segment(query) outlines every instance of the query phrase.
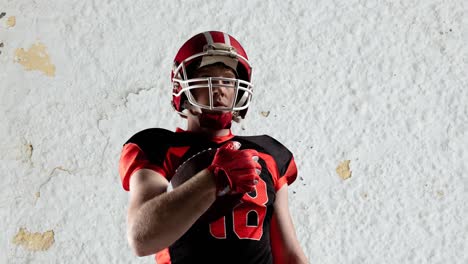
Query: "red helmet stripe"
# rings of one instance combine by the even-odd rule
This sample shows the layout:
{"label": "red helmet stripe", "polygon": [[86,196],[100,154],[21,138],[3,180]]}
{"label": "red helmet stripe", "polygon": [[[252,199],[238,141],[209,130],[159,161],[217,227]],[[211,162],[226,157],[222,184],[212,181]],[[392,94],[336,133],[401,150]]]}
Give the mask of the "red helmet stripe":
{"label": "red helmet stripe", "polygon": [[224,34],[223,32],[216,31],[213,31],[209,32],[211,35],[214,42],[215,43],[225,43],[225,39]]}

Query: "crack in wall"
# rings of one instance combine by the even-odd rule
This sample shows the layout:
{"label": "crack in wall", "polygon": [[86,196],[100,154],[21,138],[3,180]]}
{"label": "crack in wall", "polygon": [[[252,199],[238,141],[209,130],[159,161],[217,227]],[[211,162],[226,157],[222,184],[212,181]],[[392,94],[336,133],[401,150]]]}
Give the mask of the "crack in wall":
{"label": "crack in wall", "polygon": [[124,105],[127,109],[128,105],[127,107],[128,100],[128,97],[133,94],[137,96],[139,96],[142,91],[149,91],[157,87],[155,86],[151,86],[147,88],[137,88],[137,90],[135,91],[130,91],[125,93],[124,98]]}
{"label": "crack in wall", "polygon": [[49,175],[46,181],[41,184],[40,185],[37,192],[35,194],[36,199],[40,197],[40,192],[42,187],[48,183],[49,183],[52,178],[56,176],[54,173],[57,170],[59,170],[67,172],[70,174],[73,172],[60,166],[57,167],[53,168],[53,169]]}
{"label": "crack in wall", "polygon": [[106,137],[106,143],[105,147],[104,147],[102,152],[101,157],[100,165],[103,170],[104,168],[103,169],[104,156],[106,151],[109,144],[109,138]]}
{"label": "crack in wall", "polygon": [[101,117],[101,118],[97,120],[97,127],[103,137],[105,137],[106,141],[106,143],[104,147],[102,152],[101,157],[100,165],[103,170],[103,166],[105,151],[106,151],[109,144],[109,137],[101,130],[100,126],[100,122],[103,120],[108,120],[107,118]]}

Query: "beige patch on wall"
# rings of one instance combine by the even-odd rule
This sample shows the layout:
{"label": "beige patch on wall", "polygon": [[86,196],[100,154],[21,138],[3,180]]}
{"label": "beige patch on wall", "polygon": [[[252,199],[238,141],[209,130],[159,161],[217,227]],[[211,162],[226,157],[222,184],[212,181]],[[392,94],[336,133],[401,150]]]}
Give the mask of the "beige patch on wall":
{"label": "beige patch on wall", "polygon": [[16,24],[16,20],[15,16],[11,16],[10,18],[9,16],[6,22],[7,26],[10,27],[14,27]]}
{"label": "beige patch on wall", "polygon": [[41,71],[48,76],[55,76],[55,66],[50,61],[49,55],[47,54],[46,47],[41,43],[36,43],[31,46],[29,50],[25,50],[22,48],[17,49],[15,53],[15,62],[17,62],[24,66],[25,69],[29,71],[32,70],[36,70]]}
{"label": "beige patch on wall", "polygon": [[15,236],[12,243],[24,246],[27,249],[31,251],[44,251],[49,249],[55,242],[54,237],[54,232],[51,230],[47,231],[44,233],[32,233],[28,232],[25,228],[20,228],[19,232]]}
{"label": "beige patch on wall", "polygon": [[341,162],[336,169],[336,171],[340,177],[344,180],[345,180],[351,177],[351,172],[349,167],[350,161],[351,160],[346,160],[342,162]]}

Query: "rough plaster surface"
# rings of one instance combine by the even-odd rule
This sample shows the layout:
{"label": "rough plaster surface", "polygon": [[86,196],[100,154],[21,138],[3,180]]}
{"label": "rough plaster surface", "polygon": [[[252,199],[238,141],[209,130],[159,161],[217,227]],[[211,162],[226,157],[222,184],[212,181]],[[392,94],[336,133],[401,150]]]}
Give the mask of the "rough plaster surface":
{"label": "rough plaster surface", "polygon": [[[293,150],[300,174],[290,189],[290,209],[301,244],[312,263],[468,263],[468,134],[468,2],[463,0],[365,1],[350,0],[334,1],[148,1],[50,1],[2,0],[0,6],[0,131],[0,183],[2,187],[0,194],[0,263],[154,263],[153,257],[135,258],[127,244],[125,226],[128,195],[121,187],[118,174],[118,161],[122,144],[134,133],[149,127],[175,128],[186,124],[171,110],[169,74],[172,59],[180,45],[193,34],[210,29],[230,32],[243,43],[254,67],[255,96],[245,122],[234,127],[233,132],[242,135],[269,134]],[[42,61],[29,71],[19,60],[16,50],[28,50],[43,44]],[[55,66],[53,76],[42,70],[46,64]],[[41,239],[46,234],[53,234],[53,240]],[[27,243],[38,243],[36,252]],[[19,233],[22,243],[15,243]]]}

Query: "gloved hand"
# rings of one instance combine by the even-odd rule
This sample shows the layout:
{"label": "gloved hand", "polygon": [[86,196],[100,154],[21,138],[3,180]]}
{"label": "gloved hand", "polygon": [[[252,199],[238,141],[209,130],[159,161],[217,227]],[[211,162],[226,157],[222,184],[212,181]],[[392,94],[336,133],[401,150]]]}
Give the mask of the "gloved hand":
{"label": "gloved hand", "polygon": [[262,168],[258,161],[258,153],[256,150],[250,149],[239,150],[241,143],[234,141],[230,141],[219,148],[216,152],[213,160],[211,164],[208,168],[214,175],[217,189],[217,195],[220,196],[230,193],[243,193],[252,191],[258,182],[260,173]]}

